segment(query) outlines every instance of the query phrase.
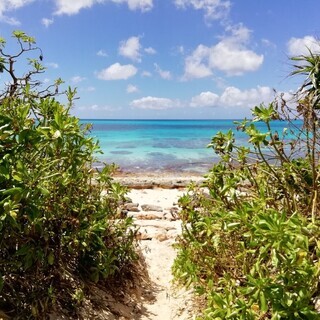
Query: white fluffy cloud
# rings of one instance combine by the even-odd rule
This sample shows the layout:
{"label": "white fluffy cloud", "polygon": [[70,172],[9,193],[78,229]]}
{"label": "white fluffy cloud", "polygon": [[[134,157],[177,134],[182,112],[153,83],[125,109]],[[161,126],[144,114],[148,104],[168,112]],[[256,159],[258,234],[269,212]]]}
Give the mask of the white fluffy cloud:
{"label": "white fluffy cloud", "polygon": [[97,56],[103,57],[107,57],[108,55],[105,50],[101,49],[97,52]]}
{"label": "white fluffy cloud", "polygon": [[135,93],[139,91],[138,87],[134,85],[130,84],[127,86],[126,92],[127,90],[127,93]]}
{"label": "white fluffy cloud", "polygon": [[150,77],[153,75],[148,71],[143,71],[141,74],[142,77]]}
{"label": "white fluffy cloud", "polygon": [[140,99],[134,100],[132,101],[130,105],[134,108],[142,109],[161,110],[171,109],[180,106],[180,101],[178,100],[174,100],[166,98],[163,98],[148,96]]}
{"label": "white fluffy cloud", "polygon": [[121,65],[120,63],[116,63],[100,71],[96,74],[97,78],[101,79],[102,80],[125,80],[133,76],[137,73],[137,68],[132,65]]}
{"label": "white fluffy cloud", "polygon": [[260,86],[253,88],[245,90],[241,90],[238,88],[231,86],[225,89],[220,96],[215,93],[209,91],[200,93],[200,94],[192,98],[189,106],[194,108],[199,107],[246,107],[251,108],[263,102],[268,103],[272,101],[274,97],[274,92],[270,87]]}
{"label": "white fluffy cloud", "polygon": [[169,80],[172,78],[170,71],[164,70],[161,69],[158,64],[154,63],[155,69],[158,74],[159,74],[162,79]]}
{"label": "white fluffy cloud", "polygon": [[153,0],[111,0],[112,2],[119,3],[127,3],[128,6],[130,10],[139,10],[143,12],[145,12],[150,11],[153,7]]}
{"label": "white fluffy cloud", "polygon": [[217,44],[210,47],[201,44],[194,50],[192,54],[185,59],[185,70],[184,79],[203,78],[213,74],[214,70],[218,70],[222,71],[228,75],[242,75],[243,73],[257,70],[263,62],[264,57],[247,48],[250,36],[250,30],[240,24],[240,25],[227,28],[227,31],[232,34],[221,39]]}
{"label": "white fluffy cloud", "polygon": [[79,76],[75,76],[71,78],[71,81],[74,83],[79,83],[85,80],[87,78]]}
{"label": "white fluffy cloud", "polygon": [[126,40],[121,42],[119,48],[119,54],[130,59],[134,61],[141,62],[141,55],[140,51],[141,49],[140,38],[138,37],[133,36]]}
{"label": "white fluffy cloud", "polygon": [[34,1],[35,0],[0,0],[0,21],[13,25],[18,25],[21,23],[13,17],[10,17],[6,14],[9,12],[20,8],[25,6]]}
{"label": "white fluffy cloud", "polygon": [[66,0],[55,0],[56,8],[55,14],[60,15],[66,14],[69,15],[77,14],[81,9],[89,8],[96,4],[100,4],[109,1],[116,3],[122,4],[123,3],[127,4],[130,10],[139,10],[145,12],[151,10],[153,6],[153,0],[72,0],[74,1]]}
{"label": "white fluffy cloud", "polygon": [[246,90],[241,90],[235,87],[228,87],[224,90],[220,96],[213,92],[208,91],[202,92],[198,95],[192,98],[189,106],[194,108],[209,107],[246,107],[250,108],[263,102],[267,103],[273,100],[274,96],[274,93],[272,89],[268,87],[262,87],[258,86],[257,88],[253,88]]}
{"label": "white fluffy cloud", "polygon": [[130,105],[135,108],[143,109],[162,110],[177,108],[184,106],[195,108],[211,107],[216,108],[230,108],[230,109],[242,107],[245,108],[251,108],[262,103],[266,104],[274,100],[274,93],[272,88],[263,86],[259,86],[245,90],[230,86],[225,89],[220,95],[210,91],[202,92],[200,94],[193,97],[188,101],[182,102],[178,99],[176,100],[149,96],[141,98],[142,99],[133,100]]}
{"label": "white fluffy cloud", "polygon": [[152,55],[156,54],[157,52],[154,48],[150,47],[146,48],[145,47],[144,51],[149,54]]}
{"label": "white fluffy cloud", "polygon": [[138,36],[133,36],[125,40],[120,42],[119,48],[118,50],[119,54],[136,62],[141,62],[142,52],[141,54],[142,48],[145,53],[146,53],[150,55],[153,55],[157,53],[155,49],[151,47],[143,48],[140,42],[140,37]]}
{"label": "white fluffy cloud", "polygon": [[184,9],[190,6],[194,8],[196,10],[201,10],[204,12],[206,20],[215,20],[225,18],[228,14],[230,9],[231,3],[230,1],[226,0],[174,0],[175,4],[178,8],[182,8]]}
{"label": "white fluffy cloud", "polygon": [[94,105],[82,106],[78,106],[77,109],[81,111],[86,111],[86,110],[90,111],[99,112],[103,112],[107,111],[111,112],[121,110],[121,108],[117,108],[112,106],[106,105],[102,105],[92,104]]}
{"label": "white fluffy cloud", "polygon": [[210,55],[210,48],[207,47],[203,45],[199,45],[190,56],[188,56],[185,60],[185,73],[184,78],[187,79],[198,78],[202,78],[207,77],[213,74],[212,70],[211,69],[208,64],[208,58]]}
{"label": "white fluffy cloud", "polygon": [[275,96],[271,87],[256,86],[258,87],[245,90],[241,90],[235,87],[227,87],[219,96],[217,93],[209,91],[205,91],[193,97],[188,101],[183,102],[178,99],[173,99],[153,97],[150,96],[135,100],[132,101],[130,105],[134,108],[156,110],[165,110],[175,108],[187,107],[194,108],[226,108],[232,110],[240,108],[248,108],[248,110],[261,103],[267,104],[273,100]]}
{"label": "white fluffy cloud", "polygon": [[46,65],[51,68],[55,69],[59,68],[59,67],[58,63],[52,62],[48,62]]}
{"label": "white fluffy cloud", "polygon": [[47,18],[43,18],[42,20],[41,18],[41,22],[46,28],[49,27],[52,23],[53,25],[54,20],[52,19]]}
{"label": "white fluffy cloud", "polygon": [[219,102],[222,106],[229,107],[237,106],[244,107],[252,107],[263,102],[267,103],[272,101],[274,97],[274,91],[269,87],[257,86],[259,87],[246,90],[241,91],[241,90],[235,87],[227,87],[224,91],[220,97]]}
{"label": "white fluffy cloud", "polygon": [[104,2],[100,0],[77,0],[73,1],[65,0],[55,0],[56,9],[55,14],[60,15],[66,14],[69,15],[77,14],[81,9],[89,8],[94,5],[94,4]]}
{"label": "white fluffy cloud", "polygon": [[319,52],[320,48],[319,41],[317,41],[317,39],[312,36],[306,36],[302,38],[294,38],[294,37],[289,40],[287,44],[289,54],[292,56],[304,55],[308,55],[309,53],[308,49],[312,51],[313,52]]}
{"label": "white fluffy cloud", "polygon": [[216,69],[220,70],[224,72],[228,75],[241,75],[246,72],[256,71],[261,65],[263,61],[263,55],[259,55],[252,51],[241,46],[241,45],[227,41],[222,41],[212,48],[209,57],[209,67],[212,69]]}
{"label": "white fluffy cloud", "polygon": [[190,104],[188,104],[192,107],[215,107],[219,101],[219,96],[213,92],[207,91],[208,92],[203,92],[196,96],[192,98]]}
{"label": "white fluffy cloud", "polygon": [[85,91],[89,92],[93,92],[96,91],[96,88],[92,86],[88,86],[90,87],[85,88]]}

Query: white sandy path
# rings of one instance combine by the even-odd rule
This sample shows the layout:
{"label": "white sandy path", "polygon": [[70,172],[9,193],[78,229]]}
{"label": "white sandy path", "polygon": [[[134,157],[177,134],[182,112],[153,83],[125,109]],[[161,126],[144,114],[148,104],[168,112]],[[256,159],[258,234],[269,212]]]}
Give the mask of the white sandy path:
{"label": "white sandy path", "polygon": [[[191,293],[187,292],[183,289],[178,290],[173,287],[172,280],[171,267],[173,263],[176,253],[172,246],[175,240],[175,236],[181,232],[181,221],[156,220],[146,220],[136,221],[137,224],[141,226],[141,232],[150,233],[152,240],[145,240],[141,241],[141,247],[148,266],[148,270],[151,280],[154,284],[155,288],[155,301],[151,303],[147,302],[142,306],[146,310],[140,320],[161,320],[182,320],[193,319],[192,308]],[[132,199],[134,203],[139,203],[139,209],[144,204],[150,204],[160,206],[167,212],[176,203],[178,199],[185,191],[174,189],[158,189],[131,190],[128,196]],[[162,233],[167,233],[170,237],[168,240],[162,241],[157,240],[154,236]]]}

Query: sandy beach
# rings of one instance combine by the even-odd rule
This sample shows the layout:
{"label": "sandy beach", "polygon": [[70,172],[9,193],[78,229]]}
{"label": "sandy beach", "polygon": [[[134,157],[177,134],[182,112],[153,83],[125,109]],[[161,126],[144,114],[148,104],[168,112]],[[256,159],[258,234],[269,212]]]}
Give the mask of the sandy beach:
{"label": "sandy beach", "polygon": [[204,179],[201,175],[172,172],[166,172],[161,174],[153,173],[136,174],[132,173],[123,173],[115,177],[115,180],[130,188],[128,195],[130,202],[126,204],[125,208],[127,215],[133,217],[135,225],[140,228],[138,233],[139,245],[145,260],[153,290],[153,299],[144,301],[138,308],[140,315],[136,314],[132,314],[132,319],[151,320],[159,319],[166,320],[182,320],[193,319],[195,315],[193,308],[193,302],[192,292],[177,288],[172,282],[171,267],[176,255],[173,245],[177,236],[181,233],[181,223],[177,214],[179,210],[178,203],[178,199],[186,192],[186,188],[191,181],[200,184]]}

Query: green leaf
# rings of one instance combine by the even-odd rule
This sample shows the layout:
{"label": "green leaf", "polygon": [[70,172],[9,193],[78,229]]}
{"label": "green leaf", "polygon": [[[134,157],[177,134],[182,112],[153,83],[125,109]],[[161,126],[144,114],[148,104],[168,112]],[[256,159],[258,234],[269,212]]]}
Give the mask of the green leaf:
{"label": "green leaf", "polygon": [[29,255],[28,253],[25,257],[24,264],[25,269],[29,269],[33,264],[33,258],[30,252]]}
{"label": "green leaf", "polygon": [[24,179],[23,178],[20,173],[15,173],[17,174],[13,174],[13,176],[12,176],[14,180],[18,181],[19,182],[20,182]]}
{"label": "green leaf", "polygon": [[218,307],[223,308],[226,306],[226,302],[221,298],[219,294],[213,293],[212,298]]}
{"label": "green leaf", "polygon": [[4,282],[1,272],[0,274],[0,292],[1,292],[4,286]]}
{"label": "green leaf", "polygon": [[57,139],[61,137],[61,133],[60,130],[59,130],[55,131],[55,132],[52,137],[53,139]]}
{"label": "green leaf", "polygon": [[51,195],[50,194],[50,191],[47,189],[43,187],[39,187],[39,189],[42,195],[47,196]]}
{"label": "green leaf", "polygon": [[[15,187],[8,189],[2,192],[4,196],[5,195],[9,195],[13,196],[18,195],[20,196],[23,192],[23,189],[20,187]],[[17,180],[16,178],[15,180]]]}
{"label": "green leaf", "polygon": [[5,166],[0,166],[0,175],[2,175],[5,179],[9,179],[10,175],[9,177],[9,171],[7,167]]}
{"label": "green leaf", "polygon": [[27,254],[28,254],[28,253],[30,250],[31,246],[29,245],[26,245],[22,246],[18,251],[17,250],[15,254],[18,256],[23,256]]}
{"label": "green leaf", "polygon": [[1,37],[0,38],[0,46],[3,47],[4,47],[4,46],[6,43],[5,39]]}
{"label": "green leaf", "polygon": [[23,38],[21,37],[25,36],[25,32],[24,32],[20,30],[14,30],[13,32],[13,36],[17,38]]}
{"label": "green leaf", "polygon": [[227,229],[231,230],[229,229],[235,229],[242,224],[239,222],[234,222],[232,223],[228,223],[227,225]]}
{"label": "green leaf", "polygon": [[92,273],[91,271],[90,278],[91,280],[96,283],[99,281],[99,270],[95,269]]}
{"label": "green leaf", "polygon": [[260,308],[263,312],[267,312],[268,310],[268,306],[265,295],[263,291],[260,291],[259,297],[260,299]]}
{"label": "green leaf", "polygon": [[49,265],[53,265],[54,263],[54,253],[52,252],[50,252],[48,256],[48,261]]}

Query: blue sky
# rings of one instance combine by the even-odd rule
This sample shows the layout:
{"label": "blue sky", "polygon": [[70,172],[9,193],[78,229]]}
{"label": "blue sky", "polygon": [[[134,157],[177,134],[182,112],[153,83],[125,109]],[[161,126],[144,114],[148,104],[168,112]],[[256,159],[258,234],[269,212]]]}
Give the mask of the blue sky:
{"label": "blue sky", "polygon": [[42,48],[44,55],[43,63],[47,69],[41,80],[45,83],[49,83],[60,77],[69,85],[77,88],[80,99],[76,100],[72,112],[80,118],[153,119],[196,119],[241,118],[250,116],[250,108],[262,102],[268,103],[273,97],[273,89],[282,92],[289,92],[297,88],[302,79],[293,79],[286,77],[292,69],[288,57],[305,53],[306,47],[317,48],[317,40],[320,34],[319,14],[320,4],[319,0],[275,0],[269,1],[227,0],[0,0],[0,36],[7,39],[9,50],[14,50],[10,37],[13,30],[19,29],[36,38],[38,46]]}

